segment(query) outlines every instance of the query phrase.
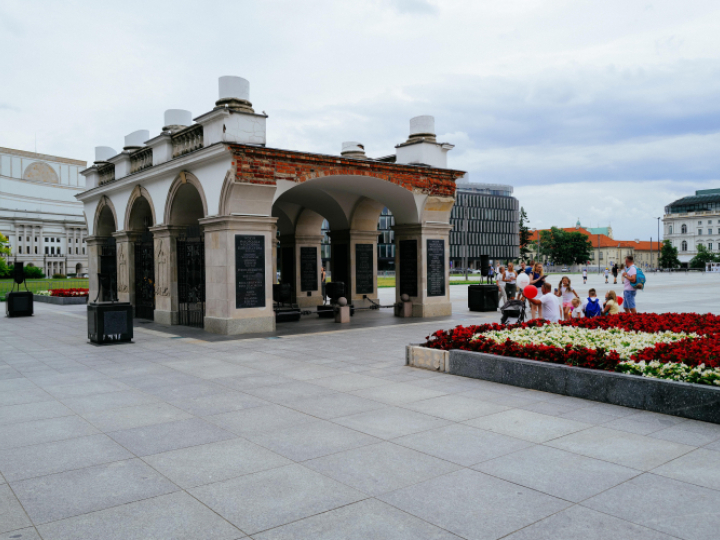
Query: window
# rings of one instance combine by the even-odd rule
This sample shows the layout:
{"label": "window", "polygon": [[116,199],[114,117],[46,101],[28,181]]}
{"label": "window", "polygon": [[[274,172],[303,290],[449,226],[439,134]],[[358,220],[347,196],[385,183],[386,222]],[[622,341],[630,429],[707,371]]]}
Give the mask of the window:
{"label": "window", "polygon": [[48,241],[48,239],[46,236],[44,240],[47,244]]}
{"label": "window", "polygon": [[707,222],[710,226],[712,224],[712,220],[708,220]]}
{"label": "window", "polygon": [[698,235],[702,235],[703,233],[703,229],[700,229],[699,227],[698,231]]}
{"label": "window", "polygon": [[45,253],[46,255],[49,254],[49,247],[47,246],[45,246]]}
{"label": "window", "polygon": [[[687,251],[687,242],[685,241],[683,241],[681,245],[681,250],[683,251]],[[685,227],[684,225],[683,227]]]}
{"label": "window", "polygon": [[687,234],[687,227],[684,223],[681,227],[681,234]]}
{"label": "window", "polygon": [[698,221],[698,225],[702,225],[702,221]]}
{"label": "window", "polygon": [[19,246],[18,249],[18,253],[21,254],[22,254],[22,246]]}
{"label": "window", "polygon": [[38,237],[35,237],[34,240],[37,244],[38,241]]}
{"label": "window", "polygon": [[[53,242],[56,240],[53,238],[51,238],[50,241]],[[47,239],[46,240],[47,242]]]}
{"label": "window", "polygon": [[60,238],[57,238],[56,240],[59,244],[60,242]]}
{"label": "window", "polygon": [[26,237],[26,241],[29,242],[30,242],[30,237]]}
{"label": "window", "polygon": [[38,248],[36,245],[34,248],[34,253],[37,254],[38,252]]}
{"label": "window", "polygon": [[712,235],[713,233],[713,229],[709,228],[708,231],[708,235]]}
{"label": "window", "polygon": [[51,247],[51,255],[54,255],[55,253],[55,247]]}
{"label": "window", "polygon": [[83,255],[85,255],[86,248],[85,250],[84,246],[82,251],[83,253]]}
{"label": "window", "polygon": [[707,247],[708,251],[712,251],[713,249],[713,244],[714,243],[710,242]]}
{"label": "window", "polygon": [[669,234],[673,234],[673,227],[671,226],[669,226]]}

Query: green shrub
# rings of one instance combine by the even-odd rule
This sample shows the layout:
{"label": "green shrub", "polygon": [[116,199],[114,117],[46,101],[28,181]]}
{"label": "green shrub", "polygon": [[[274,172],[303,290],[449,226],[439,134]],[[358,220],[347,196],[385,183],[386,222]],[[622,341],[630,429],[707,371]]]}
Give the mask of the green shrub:
{"label": "green shrub", "polygon": [[57,274],[53,274],[52,277],[54,279],[65,279],[68,277],[64,274],[56,273]]}

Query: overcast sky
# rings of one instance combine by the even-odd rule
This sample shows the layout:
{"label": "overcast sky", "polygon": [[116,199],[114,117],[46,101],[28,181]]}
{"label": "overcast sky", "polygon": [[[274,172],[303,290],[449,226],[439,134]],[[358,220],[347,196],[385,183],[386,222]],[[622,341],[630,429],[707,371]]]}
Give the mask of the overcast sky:
{"label": "overcast sky", "polygon": [[159,133],[165,108],[185,108],[198,115],[212,108],[217,97],[217,76],[234,74],[249,79],[253,108],[268,112],[268,146],[338,154],[343,140],[363,141],[370,156],[386,155],[407,138],[409,117],[424,114],[435,115],[438,138],[456,145],[449,158],[450,167],[468,171],[472,181],[512,184],[534,227],[572,226],[578,218],[587,226],[612,225],[618,239],[657,237],[657,221],[666,204],[697,189],[720,187],[720,1],[512,0],[242,1],[0,1],[0,146],[29,150],[41,152],[92,161],[94,146],[105,145],[121,150],[124,135],[141,128]]}

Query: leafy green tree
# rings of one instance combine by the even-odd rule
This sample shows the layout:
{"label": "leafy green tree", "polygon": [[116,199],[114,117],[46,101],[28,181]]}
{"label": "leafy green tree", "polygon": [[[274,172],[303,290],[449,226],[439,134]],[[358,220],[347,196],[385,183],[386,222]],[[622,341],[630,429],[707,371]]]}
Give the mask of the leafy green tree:
{"label": "leafy green tree", "polygon": [[520,258],[523,260],[530,258],[527,256],[532,253],[531,246],[531,234],[527,225],[528,221],[526,211],[521,206],[519,225]]}
{"label": "leafy green tree", "polygon": [[585,234],[576,231],[570,232],[554,227],[549,231],[540,231],[540,251],[542,255],[546,255],[556,264],[570,265],[575,264],[585,264],[591,257],[592,249],[592,245],[589,239]]}
{"label": "leafy green tree", "polygon": [[10,276],[10,268],[7,263],[6,258],[10,259],[9,258],[11,251],[9,244],[9,239],[0,232],[0,278],[6,278]]}
{"label": "leafy green tree", "polygon": [[671,269],[680,267],[681,264],[678,258],[678,252],[677,248],[673,246],[669,240],[664,240],[662,245],[659,259],[659,263],[661,268],[667,268]]}
{"label": "leafy green tree", "polygon": [[706,263],[715,262],[719,262],[718,257],[709,251],[707,249],[704,245],[698,243],[697,248],[697,254],[691,260],[689,264],[691,268],[697,268],[705,270],[706,266]]}

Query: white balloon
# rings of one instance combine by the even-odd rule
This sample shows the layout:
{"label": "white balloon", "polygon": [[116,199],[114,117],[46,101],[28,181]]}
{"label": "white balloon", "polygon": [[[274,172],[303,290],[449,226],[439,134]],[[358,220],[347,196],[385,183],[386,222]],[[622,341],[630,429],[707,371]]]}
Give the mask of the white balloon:
{"label": "white balloon", "polygon": [[524,273],[522,273],[517,277],[516,282],[517,284],[520,289],[524,289],[530,283],[530,279],[528,275]]}

